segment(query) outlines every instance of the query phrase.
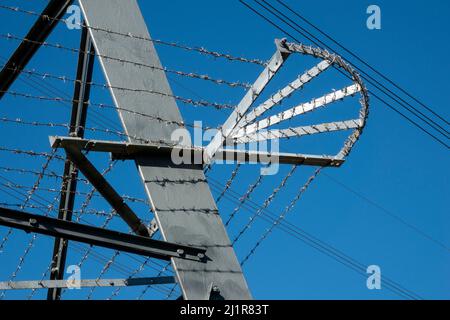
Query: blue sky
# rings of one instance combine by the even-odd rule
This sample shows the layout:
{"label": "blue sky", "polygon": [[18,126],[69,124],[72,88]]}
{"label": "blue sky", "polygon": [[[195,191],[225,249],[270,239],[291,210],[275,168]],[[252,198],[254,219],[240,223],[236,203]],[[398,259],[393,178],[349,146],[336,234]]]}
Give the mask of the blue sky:
{"label": "blue sky", "polygon": [[[288,217],[288,221],[365,265],[379,265],[385,276],[426,299],[450,299],[450,239],[448,151],[372,97],[370,118],[363,136],[342,168],[325,170],[314,182]],[[450,117],[448,93],[450,65],[444,55],[450,48],[447,40],[449,31],[446,12],[450,10],[450,3],[442,1],[336,1],[327,0],[320,2],[285,1],[324,30],[446,118]],[[243,268],[253,296],[259,299],[396,299],[401,298],[385,288],[371,291],[366,288],[366,278],[286,233],[276,229]],[[275,50],[274,39],[284,35],[236,1],[202,1],[188,2],[175,0],[168,2],[139,1],[152,37],[264,60],[269,59]],[[258,66],[227,62],[163,46],[156,46],[163,64],[169,68],[208,74],[220,78],[251,83],[262,69]],[[62,104],[7,96],[0,102],[0,118],[57,123],[68,123],[70,108]],[[13,125],[1,122],[1,146],[49,153],[48,135],[66,135],[65,129]],[[176,95],[235,105],[245,91],[172,76],[168,78]],[[75,77],[77,55],[61,50],[42,48],[27,68],[40,72]],[[48,267],[53,240],[39,235],[15,280],[39,279]],[[0,257],[0,278],[4,281],[9,279],[32,236],[14,231]],[[132,165],[118,162],[108,177],[120,192],[138,198],[145,198],[141,183]],[[280,147],[293,152],[333,152],[343,136],[339,134],[334,137],[291,142]],[[0,33],[24,36],[35,19],[31,16],[0,10]],[[281,212],[314,169],[301,167],[269,209],[275,216]],[[73,84],[43,79],[32,79],[56,87],[57,91],[43,93],[29,86],[30,80],[23,75],[10,90],[50,96],[72,95]],[[203,119],[205,126],[217,126],[226,119],[227,113],[204,109],[195,109],[179,104],[186,122]],[[288,63],[269,89],[269,93],[313,65],[313,59],[297,57]],[[1,152],[0,167],[40,170],[45,159]],[[96,248],[82,268],[83,278],[96,278],[113,252]],[[315,83],[296,99],[307,101],[347,82],[333,74]],[[269,225],[259,219],[234,248],[241,260]],[[127,272],[138,268],[143,259],[120,254],[116,259],[120,266],[108,268],[105,278],[124,277]],[[258,176],[260,167],[253,165],[242,168],[231,188],[240,197]],[[260,205],[291,168],[283,166],[277,176],[266,178],[250,199]],[[60,25],[48,41],[78,48],[79,32]],[[120,127],[116,114],[110,110],[92,108],[88,118],[88,127],[103,125],[105,116],[115,129]],[[368,30],[366,8],[372,4],[380,5],[382,15],[382,30]],[[25,186],[33,186],[37,176],[0,170],[0,176]],[[248,221],[254,210],[240,210],[229,229],[230,238],[234,237]],[[215,166],[210,178],[225,184],[235,166]],[[37,11],[41,11],[47,1],[24,2],[11,0],[0,3]],[[1,38],[0,44],[1,63],[12,53],[18,42]],[[91,100],[95,103],[112,103],[106,90],[94,87]],[[146,292],[146,299],[165,299],[172,286]],[[70,250],[68,264],[77,264],[86,246],[78,246]],[[225,220],[237,205],[225,199],[218,204]],[[141,294],[142,288],[122,289],[118,298],[133,299]],[[40,202],[51,201],[58,195],[43,189],[35,193]],[[110,210],[104,201],[95,196],[88,207],[94,210]],[[140,275],[154,275],[163,262],[151,262]],[[41,182],[44,189],[59,188],[60,181],[48,177]],[[90,290],[65,292],[64,298],[86,298]],[[131,204],[144,219],[152,219],[145,205]],[[84,221],[101,226],[105,218],[84,214]],[[110,296],[111,290],[96,289],[92,298],[104,299]],[[30,292],[7,292],[6,299],[26,298]],[[120,219],[113,219],[109,228],[127,231]],[[100,139],[118,139],[98,132],[88,132],[88,137]],[[16,203],[20,201],[0,191],[0,202]],[[107,157],[91,156],[101,169],[107,166]],[[96,63],[94,81],[104,83],[102,71]],[[61,162],[52,161],[49,171],[62,173]],[[82,194],[77,201],[76,207],[81,208],[86,198]],[[308,122],[321,120],[322,113],[304,120]],[[329,117],[343,113],[341,109],[331,109]],[[80,192],[90,192],[90,186],[80,185]],[[45,292],[37,292],[33,298],[45,298]],[[0,228],[0,239],[7,233],[7,228]],[[222,188],[213,186],[213,193],[217,196]],[[176,298],[179,290],[169,297]],[[298,37],[307,44],[308,40]]]}

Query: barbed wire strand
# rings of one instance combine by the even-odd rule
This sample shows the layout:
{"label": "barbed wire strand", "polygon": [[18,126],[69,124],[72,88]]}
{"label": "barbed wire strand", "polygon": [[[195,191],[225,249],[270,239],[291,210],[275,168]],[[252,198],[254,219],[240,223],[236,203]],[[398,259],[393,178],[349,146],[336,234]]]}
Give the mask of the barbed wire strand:
{"label": "barbed wire strand", "polygon": [[239,202],[238,204],[229,216],[225,224],[225,227],[228,227],[233,219],[242,207],[247,200],[251,198],[250,197],[257,187],[261,184],[264,177],[264,175],[259,175],[254,183],[250,185],[246,192],[239,198]]}
{"label": "barbed wire strand", "polygon": [[[25,262],[25,260],[28,255],[33,247],[35,242],[37,238],[37,234],[33,234],[23,254],[19,259],[18,265],[17,265],[15,270],[10,277],[8,281],[10,283],[15,279],[22,268]],[[27,196],[24,202],[25,206],[30,201],[35,193],[44,177],[43,175],[40,175],[30,191],[29,191]],[[57,151],[56,149],[53,149],[51,155],[47,160],[42,167],[41,172],[45,173],[54,157]],[[13,232],[13,228],[10,228],[6,236],[4,237],[0,246],[0,252],[4,249],[5,245],[9,238],[9,237]],[[52,204],[47,211],[46,216],[54,207],[58,201],[58,196],[56,196]],[[4,289],[0,294],[0,300],[4,299],[6,292]],[[20,208],[23,209],[23,207]]]}
{"label": "barbed wire strand", "polygon": [[238,173],[241,166],[241,164],[239,161],[236,165],[235,169],[233,170],[229,179],[226,183],[223,190],[216,199],[216,204],[218,204],[221,200],[223,196],[228,190],[231,186]]}
{"label": "barbed wire strand", "polygon": [[64,83],[82,84],[100,88],[103,89],[113,89],[123,91],[132,92],[145,93],[153,95],[157,95],[174,98],[175,100],[198,107],[213,107],[217,109],[232,109],[236,106],[207,101],[202,99],[200,100],[196,100],[191,98],[187,98],[176,95],[148,89],[142,89],[113,86],[106,84],[99,83],[91,81],[87,82],[72,78],[68,76],[64,76],[56,75],[49,73],[39,72],[34,69],[32,70],[14,68],[8,67],[7,69],[15,72],[23,74],[37,77],[42,80],[49,79],[57,80]]}
{"label": "barbed wire strand", "polygon": [[[57,151],[56,149],[46,156],[47,160],[44,163],[40,172],[40,173],[37,178],[36,181],[31,189],[28,193],[22,205],[23,206],[27,205],[36,191],[39,187],[40,184],[44,177],[44,175],[48,168],[50,164],[50,163],[55,157]],[[9,228],[6,235],[3,238],[1,243],[0,244],[0,252],[2,252],[8,240],[10,235],[12,234],[14,229],[13,228]],[[0,294],[0,298],[1,300],[1,296]],[[23,209],[23,207],[20,208]]]}
{"label": "barbed wire strand", "polygon": [[264,202],[262,206],[251,216],[248,222],[239,232],[235,237],[232,242],[233,247],[236,243],[252,225],[255,221],[256,218],[260,216],[264,209],[268,207],[272,202],[275,198],[278,193],[286,186],[287,182],[294,174],[298,166],[294,165],[288,173],[282,180],[279,185],[278,185]]}
{"label": "barbed wire strand", "polygon": [[[81,28],[84,27],[91,30],[103,32],[137,40],[148,41],[153,43],[172,47],[189,51],[193,51],[205,55],[209,55],[215,58],[223,58],[230,61],[255,64],[262,66],[266,66],[267,62],[262,61],[262,60],[235,56],[228,54],[209,50],[203,47],[198,47],[186,45],[171,41],[166,41],[158,39],[152,39],[128,33],[123,33],[104,28],[92,26],[88,26],[83,23],[72,22],[70,23]],[[67,20],[63,18],[50,17],[30,10],[26,10],[19,7],[13,7],[4,5],[0,5],[0,8],[6,10],[36,16],[43,19],[48,20],[65,23],[66,25]]]}
{"label": "barbed wire strand", "polygon": [[285,218],[288,213],[293,209],[304,193],[308,188],[314,180],[320,173],[324,167],[319,167],[314,173],[300,189],[296,196],[293,198],[289,204],[273,223],[263,234],[260,238],[254,245],[253,247],[247,254],[241,262],[242,267],[250,258],[254,254],[256,250],[261,244],[272,232],[274,228],[280,224]]}
{"label": "barbed wire strand", "polygon": [[208,75],[191,72],[187,72],[179,70],[170,69],[166,67],[161,67],[115,57],[85,51],[81,49],[68,47],[57,43],[44,42],[32,40],[25,37],[19,37],[9,33],[7,34],[0,34],[0,38],[22,42],[25,42],[44,47],[58,49],[77,54],[83,54],[95,56],[100,58],[144,68],[148,68],[154,70],[162,71],[166,73],[188,78],[202,80],[218,85],[225,85],[232,88],[237,88],[250,89],[251,85],[247,83],[243,83],[238,81],[231,81],[212,77]]}

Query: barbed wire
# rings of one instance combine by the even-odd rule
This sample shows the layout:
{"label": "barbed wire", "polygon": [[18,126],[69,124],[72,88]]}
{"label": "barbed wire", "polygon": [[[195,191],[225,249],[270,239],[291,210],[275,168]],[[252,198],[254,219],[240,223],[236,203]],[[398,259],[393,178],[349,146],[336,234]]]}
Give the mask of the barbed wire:
{"label": "barbed wire", "polygon": [[[149,205],[150,203],[148,200],[129,196],[125,195],[120,196],[126,201],[127,201]],[[0,185],[1,185],[12,188],[23,189],[31,189],[29,188],[31,187],[23,185],[14,183],[7,182],[9,183],[0,183]],[[37,190],[43,191],[51,193],[60,193],[60,189],[42,187],[38,187]],[[90,194],[88,192],[76,191],[66,191],[67,193],[76,195],[81,196],[86,196]],[[96,194],[93,194],[94,197],[102,198],[103,197],[99,194],[94,193]],[[112,215],[117,217],[117,214]]]}
{"label": "barbed wire", "polygon": [[[9,172],[15,172],[21,174],[26,174],[33,175],[37,176],[41,174],[39,171],[32,170],[28,169],[11,167],[0,166],[0,171]],[[57,179],[60,180],[66,179],[64,175],[60,175],[54,172],[51,172],[43,174],[44,177]],[[86,179],[78,177],[76,180],[85,184],[89,184],[89,181]]]}
{"label": "barbed wire", "polygon": [[[104,28],[97,27],[93,26],[88,26],[82,23],[70,22],[79,27],[84,27],[91,30],[98,31],[121,36],[138,40],[147,41],[154,43],[172,47],[182,49],[188,51],[192,51],[197,52],[204,55],[209,55],[215,58],[223,58],[230,61],[234,61],[238,62],[255,64],[262,66],[266,66],[267,62],[261,61],[263,60],[235,56],[228,54],[209,50],[203,47],[190,46],[170,41],[166,41],[158,39],[151,39],[149,38],[131,34],[132,33],[123,33]],[[4,5],[0,5],[0,8],[6,10],[36,16],[46,20],[67,23],[67,20],[63,18],[56,18],[41,14],[37,12],[32,11],[23,9],[18,7],[13,7]]]}
{"label": "barbed wire", "polygon": [[[32,206],[41,209],[47,209],[49,208],[52,209],[48,211],[56,211],[56,210],[53,205],[53,209],[52,206],[40,206],[42,207]],[[96,253],[93,249],[92,251],[92,254],[99,256],[101,254]],[[154,288],[158,291],[165,293],[164,292],[157,288]],[[48,272],[48,270],[43,274],[44,278],[45,276]],[[35,294],[33,293],[31,293],[29,297],[30,298]],[[132,272],[127,270],[125,274]],[[115,267],[116,269],[118,268],[114,265],[111,267]],[[104,259],[102,260],[106,261],[108,260]],[[42,199],[45,201],[46,201],[46,199]],[[0,191],[2,191],[1,188]],[[19,203],[18,206],[20,206]],[[41,210],[42,212],[44,211],[42,210]],[[123,267],[122,270],[124,270]],[[119,269],[118,269],[119,271],[121,270]],[[35,199],[34,201],[36,201]],[[89,222],[88,224],[90,224]]]}
{"label": "barbed wire", "polygon": [[[94,107],[111,109],[123,111],[132,114],[165,123],[166,125],[173,124],[179,125],[181,127],[189,127],[195,129],[208,130],[212,129],[221,130],[221,128],[205,127],[204,128],[200,125],[192,124],[171,120],[164,119],[160,117],[151,115],[144,113],[112,105],[99,103],[89,103],[81,102]],[[128,134],[123,132],[110,129],[104,129],[92,127],[87,127],[84,129],[94,132],[101,132],[116,135],[120,137],[124,137],[143,142],[144,143],[158,143],[170,146],[178,145],[172,141],[156,140],[152,140],[150,139]],[[39,96],[21,92],[11,91],[4,91],[0,90],[0,92],[3,92],[14,97],[18,97],[43,101],[77,103],[80,101],[58,97]],[[66,124],[46,123],[42,122],[24,121],[20,119],[16,119],[0,118],[0,121],[26,125],[45,126],[49,127],[54,126],[64,127]]]}
{"label": "barbed wire", "polygon": [[[176,95],[148,89],[142,89],[113,86],[106,84],[97,83],[92,81],[83,81],[66,76],[52,75],[54,74],[35,71],[35,69],[31,70],[7,67],[6,69],[14,72],[28,75],[37,77],[41,79],[50,79],[57,80],[64,83],[70,83],[87,85],[96,87],[104,89],[113,89],[122,91],[144,93],[161,96],[174,98],[175,100],[198,107],[213,107],[217,109],[231,109],[235,108],[235,106],[224,104],[217,103],[204,100],[196,100],[191,98],[187,98]],[[6,68],[6,65],[1,66]]]}
{"label": "barbed wire", "polygon": [[235,169],[233,170],[229,179],[226,183],[223,190],[217,198],[216,200],[216,204],[218,204],[221,200],[224,195],[228,190],[231,186],[233,182],[236,177],[241,166],[241,164],[239,161],[236,165]]}
{"label": "barbed wire", "polygon": [[37,152],[30,150],[26,150],[10,148],[8,147],[0,146],[0,152],[6,152],[19,155],[25,155],[33,157],[43,157],[48,159],[49,158],[53,158],[60,161],[65,161],[65,158],[57,155],[52,156],[52,154],[51,153],[43,152]]}
{"label": "barbed wire", "polygon": [[[121,254],[120,251],[116,250],[108,261],[108,262],[101,271],[98,277],[97,276],[97,281],[101,279],[111,266],[116,260],[117,257]],[[151,261],[150,258],[148,258],[144,260],[144,261],[139,267],[139,268],[132,272],[135,274],[140,271],[138,270],[143,270],[146,265]],[[113,291],[111,295],[110,298],[116,295],[120,292],[119,288],[115,288],[117,289]],[[96,287],[92,287],[90,292],[87,298],[89,300],[92,296],[93,293]],[[165,266],[161,269],[157,269],[153,267],[160,274],[166,271],[166,267]],[[110,300],[109,297],[108,300]],[[170,291],[169,294],[170,296]]]}
{"label": "barbed wire", "polygon": [[230,215],[228,219],[225,224],[225,227],[228,227],[231,222],[235,216],[236,215],[247,200],[255,190],[261,183],[264,177],[264,175],[259,175],[256,181],[252,184],[249,187],[242,197],[239,199],[239,203],[238,204]]}
{"label": "barbed wire", "polygon": [[[148,264],[148,263],[153,261],[150,257],[147,257],[139,266],[139,267],[134,270],[133,271],[129,276],[130,279],[134,277],[138,274],[142,272]],[[167,268],[169,268],[171,264],[170,262],[161,267],[159,265],[160,269],[156,271],[158,271],[158,275],[156,276],[160,276],[168,272],[170,273],[168,274],[173,273]],[[123,287],[119,287],[115,289],[107,299],[107,300],[111,300],[119,294]],[[145,291],[142,295],[146,294],[144,293],[151,287],[150,285],[143,289]]]}
{"label": "barbed wire", "polygon": [[[150,285],[146,285],[140,294],[137,298],[137,300],[141,300],[143,297],[152,286]],[[162,275],[163,273],[167,271],[167,269],[171,266],[171,262],[170,262],[166,264],[156,276],[158,277]]]}
{"label": "barbed wire", "polygon": [[[31,189],[28,193],[22,205],[24,206],[28,204],[31,199],[33,195],[39,187],[42,180],[43,180],[45,172],[46,172],[49,166],[51,161],[53,160],[56,155],[57,150],[52,150],[51,154],[47,154],[47,159],[44,163],[39,175],[38,176],[36,181]],[[13,232],[14,228],[9,228],[6,235],[3,238],[1,243],[0,244],[0,252],[2,252],[10,236]],[[0,298],[1,300],[1,296],[0,294]],[[23,209],[23,207],[20,208]]]}
{"label": "barbed wire", "polygon": [[[55,148],[50,155],[44,163],[41,170],[42,175],[39,175],[35,183],[31,189],[27,194],[26,198],[23,204],[27,205],[32,198],[34,194],[38,189],[41,182],[44,178],[43,174],[46,172],[57,151]],[[38,235],[34,233],[26,248],[24,253],[20,258],[15,270],[10,277],[9,282],[10,283],[15,279],[22,268],[25,262],[26,258],[33,247],[36,239]],[[13,232],[13,228],[9,228],[6,236],[2,239],[2,243],[0,245],[0,253],[4,250],[6,244],[10,236]],[[46,216],[53,209],[55,204],[58,200],[58,196],[56,196],[52,205],[47,209]],[[5,297],[6,292],[4,289],[0,294],[0,300]],[[23,209],[23,206],[20,208]]]}
{"label": "barbed wire", "polygon": [[175,293],[178,286],[178,284],[176,283],[174,284],[173,284],[171,289],[167,296],[166,295],[165,300],[169,300],[174,293]]}
{"label": "barbed wire", "polygon": [[263,241],[266,240],[273,230],[276,227],[283,221],[288,213],[293,209],[304,193],[308,188],[314,180],[320,173],[324,167],[319,167],[321,168],[316,169],[312,176],[310,176],[306,183],[301,187],[296,196],[295,196],[269,228],[265,231],[259,239],[254,245],[241,262],[242,267],[256,251]]}
{"label": "barbed wire", "polygon": [[[130,280],[131,279],[144,270],[145,267],[150,260],[150,257],[147,257],[141,265],[132,272],[129,276]],[[117,288],[113,290],[111,294],[107,299],[108,300],[112,300],[113,298],[118,296],[122,288],[123,287],[117,287]]]}
{"label": "barbed wire", "polygon": [[278,193],[286,186],[287,182],[294,174],[298,166],[294,165],[288,173],[282,180],[280,184],[278,185],[264,202],[262,206],[251,216],[248,222],[239,232],[235,237],[232,242],[232,246],[236,245],[235,244],[244,234],[252,225],[257,217],[258,217],[262,214],[263,210],[269,206],[275,198]]}
{"label": "barbed wire", "polygon": [[30,43],[39,46],[58,49],[77,54],[82,54],[96,56],[100,58],[131,65],[138,67],[147,68],[154,70],[162,71],[166,73],[172,74],[183,77],[206,81],[218,85],[225,85],[232,88],[239,88],[250,89],[252,85],[245,83],[215,78],[208,75],[171,69],[147,64],[139,62],[132,61],[125,59],[94,53],[80,49],[67,47],[58,43],[42,42],[16,36],[10,33],[5,34],[0,34],[0,38]]}
{"label": "barbed wire", "polygon": [[[81,216],[81,214],[86,214],[87,212],[85,208],[87,207],[88,203],[85,202],[78,216],[79,219]],[[40,207],[33,205],[29,205],[29,207],[37,208],[42,209],[48,209],[53,210],[55,209],[51,207],[53,206],[40,206]],[[144,200],[126,196],[123,198],[127,199],[127,198],[134,201],[144,202],[148,202]],[[19,185],[9,182],[9,183],[5,185],[12,187],[16,187]],[[22,169],[17,169],[18,171],[22,172],[26,171]],[[23,205],[17,204],[18,207],[23,207]],[[88,197],[93,194],[92,192],[88,194]],[[4,168],[9,172],[10,168]],[[49,272],[44,272],[44,276],[45,275]],[[93,213],[98,213],[98,211],[94,211]],[[29,248],[28,252],[31,248],[31,245]],[[61,176],[58,178],[62,178]],[[33,296],[33,294],[30,295]],[[10,205],[12,204],[7,204]]]}
{"label": "barbed wire", "polygon": [[[10,282],[14,281],[18,274],[22,268],[25,262],[25,259],[31,251],[31,250],[34,246],[38,236],[37,234],[33,234],[33,235],[28,244],[22,256],[20,257],[18,266],[12,275],[9,281]],[[59,196],[56,196],[53,202],[49,207],[45,215],[48,216],[49,214],[54,208],[59,201]],[[2,297],[0,294],[0,298],[1,300],[3,296],[4,298],[4,293]]]}
{"label": "barbed wire", "polygon": [[[97,283],[109,269],[114,262],[116,258],[120,255],[120,251],[116,250],[111,258],[104,266],[96,280]],[[96,287],[92,287],[86,298],[88,300],[90,300],[93,294]]]}
{"label": "barbed wire", "polygon": [[[12,208],[20,208],[20,207],[39,210],[39,211],[46,210],[47,210],[49,206],[48,205],[44,206],[44,205],[39,206],[31,204],[24,205],[20,203],[2,202],[0,202],[0,206],[2,206]],[[74,210],[73,212],[74,214],[78,214],[82,213],[85,215],[90,215],[102,217],[108,217],[109,215],[109,211],[100,210],[94,209],[86,209],[82,211],[78,210]],[[151,220],[149,219],[141,219],[142,221],[147,222],[151,222]],[[119,217],[119,215],[115,213],[114,217],[115,216]],[[6,186],[8,185],[6,184],[0,184]]]}
{"label": "barbed wire", "polygon": [[[5,117],[1,117],[0,122],[9,123],[20,125],[28,126],[45,127],[58,127],[68,129],[70,129],[70,125],[67,123],[42,122],[38,121],[29,121],[18,118],[13,119]],[[107,129],[92,127],[86,127],[80,126],[78,127],[86,131],[97,132],[114,135],[120,137],[131,138],[137,140],[144,140],[144,138],[136,136],[129,135],[125,132],[112,129]],[[200,125],[179,122],[178,124],[181,124],[186,127],[190,127],[194,129],[200,129],[204,131],[218,128],[207,127],[203,127]],[[168,120],[166,121],[159,118],[159,120],[167,123],[172,122]]]}
{"label": "barbed wire", "polygon": [[[123,264],[118,261],[115,261],[112,265],[111,263],[111,268],[115,269],[115,270],[128,278],[130,274],[132,274],[133,270],[126,265]],[[93,250],[91,256],[92,254],[93,259],[104,265],[109,261],[107,257],[104,255],[94,250]],[[85,249],[86,249],[86,246],[79,245],[78,243],[74,242],[70,242],[69,244],[70,248],[75,250],[82,254]],[[154,289],[159,292],[163,294],[166,294],[166,290],[165,292],[162,288],[157,288],[155,287]]]}

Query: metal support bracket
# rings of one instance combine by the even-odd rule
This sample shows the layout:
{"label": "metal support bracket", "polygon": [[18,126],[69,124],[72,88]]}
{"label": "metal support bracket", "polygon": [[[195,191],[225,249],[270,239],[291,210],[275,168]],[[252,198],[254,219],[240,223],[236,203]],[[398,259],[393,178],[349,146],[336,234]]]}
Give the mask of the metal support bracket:
{"label": "metal support bracket", "polygon": [[103,287],[120,287],[143,286],[170,284],[175,283],[175,278],[171,275],[166,277],[155,277],[141,278],[119,279],[82,279],[78,281],[68,280],[42,280],[38,281],[34,280],[32,281],[12,281],[0,282],[0,290],[19,290],[42,289],[53,289],[76,288]]}
{"label": "metal support bracket", "polygon": [[136,234],[149,237],[150,233],[147,227],[138,217],[133,211],[125,202],[123,199],[107,181],[103,176],[80,150],[80,149],[72,145],[73,146],[66,146],[65,149],[67,156],[84,175],[112,207],[117,212]]}
{"label": "metal support bracket", "polygon": [[[141,156],[152,156],[165,157],[170,160],[172,154],[182,154],[184,159],[192,159],[193,162],[198,159],[202,160],[207,148],[197,147],[173,146],[154,144],[145,144],[97,140],[89,140],[70,137],[63,137],[51,136],[50,143],[53,148],[61,147],[81,150],[85,150],[91,152],[107,152],[111,153],[113,159],[120,160],[134,159]],[[333,156],[322,156],[301,154],[283,153],[272,153],[257,151],[250,151],[234,149],[221,149],[216,152],[215,159],[218,160],[242,162],[263,163],[298,164],[304,165],[338,167],[344,163],[344,159]],[[193,164],[204,164],[203,162]]]}
{"label": "metal support bracket", "polygon": [[278,49],[269,62],[267,66],[262,72],[248,91],[223,125],[218,133],[214,137],[206,148],[205,151],[205,163],[211,163],[219,149],[223,146],[228,137],[232,134],[233,130],[241,123],[247,111],[252,105],[282,66],[290,54],[290,50],[285,45],[287,39],[277,40],[275,42]]}
{"label": "metal support bracket", "polygon": [[156,240],[145,237],[114,231],[86,225],[28,213],[20,211],[0,207],[0,225],[23,230],[27,232],[37,233],[66,239],[126,252],[155,258],[168,261],[172,258],[176,258],[205,263],[207,262],[206,251],[205,249]]}

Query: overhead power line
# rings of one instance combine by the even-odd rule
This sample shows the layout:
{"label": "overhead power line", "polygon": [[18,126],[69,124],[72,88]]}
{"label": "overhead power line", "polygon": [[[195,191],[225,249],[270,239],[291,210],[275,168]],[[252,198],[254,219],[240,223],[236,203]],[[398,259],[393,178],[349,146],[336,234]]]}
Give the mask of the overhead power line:
{"label": "overhead power line", "polygon": [[[450,146],[440,138],[435,135],[418,123],[400,111],[395,107],[379,96],[372,91],[369,90],[370,94],[387,106],[389,108],[397,113],[406,120],[418,128],[423,132],[429,136],[448,149],[450,148]],[[377,84],[378,80],[372,80],[366,76],[366,77],[363,76],[364,79],[371,84],[378,90],[387,96],[398,104],[398,105],[407,110],[420,119],[426,123],[430,122],[423,118],[418,114],[389,93]],[[243,5],[262,18],[267,22],[297,42],[301,42],[301,41],[267,17],[251,6],[247,3],[242,0],[239,0]],[[316,45],[320,46],[319,44],[306,34],[299,29],[294,26],[265,6],[255,0],[256,4],[257,3],[268,11],[273,15],[299,33]],[[438,127],[437,127],[432,124],[429,126],[442,134]],[[348,78],[350,78],[340,70],[335,68],[345,76]],[[329,47],[319,40],[324,46]]]}
{"label": "overhead power line", "polygon": [[307,19],[299,13],[281,1],[279,0],[275,0],[287,9],[309,25],[343,49],[354,57],[359,61],[369,68],[380,76],[398,89],[412,99],[418,103],[431,113],[448,125],[450,125],[449,121],[448,121],[442,116],[433,110],[420,100],[408,92],[375,68],[368,63],[359,56],[349,49],[344,46],[335,39],[315,25],[311,21]]}
{"label": "overhead power line", "polygon": [[[419,110],[380,82],[374,78],[362,69],[358,67],[356,67],[362,74],[392,95],[398,99],[402,102],[401,106],[408,110],[416,116],[418,114],[422,117],[424,117],[420,119],[423,121],[448,139],[449,137],[449,131],[432,119]],[[314,39],[319,43],[324,46],[329,50],[336,51],[306,29],[301,26],[286,15],[282,12],[277,9],[265,0],[260,0],[272,9],[271,13],[275,12],[283,17],[293,24],[298,28]],[[261,4],[258,0],[255,0],[256,2],[267,10],[271,10]],[[405,104],[414,110],[417,114],[413,112],[408,108],[403,104]]]}
{"label": "overhead power line", "polygon": [[[247,212],[252,213],[261,210],[261,214],[257,216],[258,218],[272,226],[274,225],[277,228],[300,241],[328,256],[339,263],[355,271],[361,275],[367,276],[366,270],[366,266],[347,255],[341,251],[313,236],[301,228],[285,220],[279,220],[279,216],[272,211],[262,206],[250,199],[247,199],[247,201],[241,205]],[[421,296],[401,286],[401,285],[385,276],[384,275],[385,286],[387,289],[406,299],[423,299]],[[241,202],[241,198],[234,190],[229,190],[224,196],[225,199],[239,205]],[[215,191],[220,192],[222,183],[219,181],[209,177],[210,183]],[[248,254],[254,254],[254,250]]]}

